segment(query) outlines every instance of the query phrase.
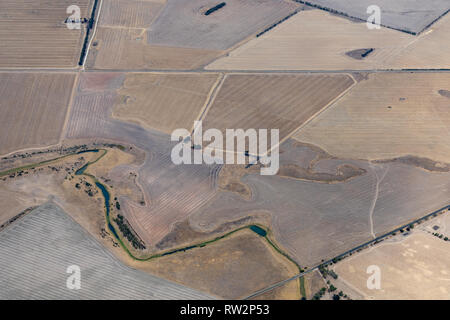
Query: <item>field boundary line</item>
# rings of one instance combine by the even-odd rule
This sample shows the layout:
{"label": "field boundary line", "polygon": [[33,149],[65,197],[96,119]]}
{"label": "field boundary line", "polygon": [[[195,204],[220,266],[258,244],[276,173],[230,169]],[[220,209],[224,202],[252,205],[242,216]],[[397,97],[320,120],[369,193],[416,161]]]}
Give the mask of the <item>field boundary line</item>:
{"label": "field boundary line", "polygon": [[67,132],[67,128],[71,113],[73,104],[75,103],[75,96],[78,89],[81,71],[76,74],[71,92],[71,94],[67,108],[63,126],[61,132],[59,139],[58,145],[61,145],[62,141],[65,139]]}
{"label": "field boundary line", "polygon": [[[227,77],[227,73],[219,73],[219,75],[216,81],[212,87],[208,96],[206,99],[204,106],[200,112],[197,118],[198,120],[196,121],[203,121],[203,120],[207,114],[214,102],[224,82]],[[194,124],[193,124],[191,128],[191,135],[193,134],[195,129]]]}
{"label": "field boundary line", "polygon": [[[103,0],[100,0],[100,2],[98,10],[97,15],[94,22],[94,29],[90,40],[88,45],[86,49],[86,52],[83,58],[83,62],[81,66],[81,69],[84,70],[86,62],[89,52],[92,42],[96,34],[97,27],[99,22],[100,13],[102,8]],[[95,8],[95,1],[97,0],[94,0],[94,5],[93,11]]]}
{"label": "field boundary line", "polygon": [[326,105],[319,110],[304,122],[298,127],[295,129],[289,134],[284,137],[275,148],[279,146],[300,131],[300,130],[325,111],[329,109],[331,107],[338,101],[347,94],[350,90],[354,88],[358,83],[352,75],[348,73],[344,73],[347,75],[352,79],[353,83],[352,85],[351,85],[332,100]]}

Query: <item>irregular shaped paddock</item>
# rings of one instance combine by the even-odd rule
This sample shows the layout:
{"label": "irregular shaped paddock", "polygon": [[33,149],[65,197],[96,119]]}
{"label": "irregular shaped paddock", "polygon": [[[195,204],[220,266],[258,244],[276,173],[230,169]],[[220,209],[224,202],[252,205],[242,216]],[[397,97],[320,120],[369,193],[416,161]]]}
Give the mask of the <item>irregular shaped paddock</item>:
{"label": "irregular shaped paddock", "polygon": [[[189,219],[193,229],[205,231],[213,230],[224,222],[236,220],[247,216],[258,215],[264,212],[271,214],[271,224],[274,238],[301,266],[311,266],[332,258],[343,252],[410,221],[442,207],[448,204],[448,195],[450,191],[449,172],[443,173],[431,172],[409,165],[393,163],[379,164],[371,164],[364,161],[348,160],[334,161],[334,168],[341,163],[348,163],[365,170],[366,173],[343,182],[329,184],[320,182],[284,178],[277,176],[262,176],[257,173],[249,173],[240,180],[252,190],[252,200],[246,200],[233,192],[218,192],[214,199],[191,215]],[[308,166],[316,153],[303,146],[301,153],[314,153],[310,156],[298,154],[294,156],[287,151],[280,154],[280,163],[291,163],[304,167]],[[317,162],[316,173],[321,167],[321,161],[332,161],[332,159],[322,159]],[[330,162],[324,168],[330,172]]]}
{"label": "irregular shaped paddock", "polygon": [[440,90],[450,90],[450,73],[435,73],[431,74],[419,73],[380,73],[370,74],[368,79],[359,83],[345,96],[299,131],[293,138],[306,142],[319,145],[333,155],[343,158],[372,159],[388,159],[410,155],[427,158],[446,163],[450,158],[450,109],[448,99],[440,94]]}
{"label": "irregular shaped paddock", "polygon": [[2,113],[0,120],[0,155],[16,150],[33,147],[44,147],[59,142],[76,76],[75,73],[0,73],[0,109]]}
{"label": "irregular shaped paddock", "polygon": [[[150,262],[148,268],[157,274],[171,280],[188,285],[199,290],[227,299],[238,299],[243,298],[260,289],[290,277],[298,273],[298,268],[273,249],[264,239],[248,229],[245,229],[234,234],[202,248],[197,248],[156,259]],[[292,296],[297,298],[299,294],[298,282],[294,281]],[[281,294],[290,294],[282,290]]]}
{"label": "irregular shaped paddock", "polygon": [[[211,296],[125,266],[118,261],[64,212],[56,205],[49,203],[36,209],[0,233],[0,284],[2,288],[0,295],[2,299],[134,299],[209,299]],[[82,290],[69,290],[66,286],[67,277],[71,275],[66,273],[67,267],[75,265],[80,268]]]}

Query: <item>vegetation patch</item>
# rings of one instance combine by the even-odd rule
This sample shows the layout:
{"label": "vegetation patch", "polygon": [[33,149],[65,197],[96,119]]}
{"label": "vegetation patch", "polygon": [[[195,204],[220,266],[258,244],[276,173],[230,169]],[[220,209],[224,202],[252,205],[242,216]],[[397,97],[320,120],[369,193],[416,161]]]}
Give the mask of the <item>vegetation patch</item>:
{"label": "vegetation patch", "polygon": [[213,7],[207,10],[204,15],[207,16],[220,9],[226,5],[226,3],[224,2],[222,2]]}

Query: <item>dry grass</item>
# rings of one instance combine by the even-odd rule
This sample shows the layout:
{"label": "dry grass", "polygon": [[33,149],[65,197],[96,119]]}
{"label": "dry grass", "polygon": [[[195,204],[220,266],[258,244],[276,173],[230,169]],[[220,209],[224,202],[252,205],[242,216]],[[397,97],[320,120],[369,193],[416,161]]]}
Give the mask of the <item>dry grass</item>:
{"label": "dry grass", "polygon": [[227,76],[218,94],[204,119],[204,128],[216,128],[225,132],[225,129],[235,129],[239,128],[246,129],[252,128],[257,129],[280,129],[280,140],[287,138],[291,133],[332,101],[353,84],[352,78],[347,75],[263,75],[259,74],[247,75],[239,75],[233,74]]}
{"label": "dry grass", "polygon": [[194,122],[199,116],[202,110],[213,85],[218,78],[218,74],[144,74],[134,73],[127,75],[122,88],[118,90],[119,98],[113,110],[113,116],[119,119],[136,122],[144,126],[159,130],[169,134],[174,130],[178,128],[185,128],[189,130],[193,127]]}
{"label": "dry grass", "polygon": [[[400,241],[382,244],[371,249],[346,259],[334,267],[340,279],[368,299],[448,299],[450,291],[450,256],[448,252],[450,246],[447,242],[422,232],[416,232]],[[381,271],[381,290],[369,290],[366,283],[369,276],[366,271],[370,265],[377,265]]]}
{"label": "dry grass", "polygon": [[202,291],[228,299],[234,299],[243,298],[256,291],[272,284],[293,276],[298,270],[294,264],[288,261],[267,244],[265,240],[250,230],[245,230],[202,248],[198,248],[149,261],[147,267],[149,271],[163,277]]}
{"label": "dry grass", "polygon": [[88,67],[96,69],[156,69],[160,70],[171,69],[187,70],[191,69],[195,69],[209,62],[222,53],[222,51],[187,48],[181,48],[162,46],[152,46],[147,43],[147,31],[144,29],[98,27],[93,43],[95,46],[91,46],[87,63]]}
{"label": "dry grass", "polygon": [[48,146],[58,142],[61,134],[76,74],[66,73],[47,74],[43,73],[0,73],[0,94],[2,98],[0,102],[0,109],[2,113],[0,120],[0,153],[6,153],[23,148]]}
{"label": "dry grass", "polygon": [[164,6],[164,3],[160,1],[136,0],[103,0],[102,5],[99,25],[105,27],[109,26],[114,27],[139,28],[143,29],[148,27],[158,15]]}
{"label": "dry grass", "polygon": [[299,140],[319,145],[333,155],[344,158],[348,157],[360,159],[384,159],[407,155],[426,157],[438,161],[449,162],[450,156],[450,110],[449,105],[450,99],[439,94],[439,90],[450,90],[450,75],[446,73],[424,74],[390,73],[388,74],[371,74],[368,79],[357,84],[349,93],[302,129],[293,137]]}
{"label": "dry grass", "polygon": [[[402,48],[415,39],[413,36],[385,28],[378,30],[368,30],[365,24],[356,22],[318,10],[309,10],[300,12],[260,37],[252,40],[231,52],[228,56],[218,59],[205,68],[210,69],[220,69],[231,70],[235,69],[254,70],[332,70],[386,68],[390,66],[389,61],[401,52]],[[362,48],[375,48],[374,52],[361,60],[352,59],[345,53]]]}
{"label": "dry grass", "polygon": [[75,67],[78,62],[85,33],[85,25],[79,30],[69,30],[64,22],[70,15],[66,13],[66,8],[73,4],[81,8],[81,17],[89,17],[93,1],[87,0],[62,0],[56,1],[44,0],[40,1],[26,0],[1,0],[0,5],[0,67],[6,68],[15,67]]}

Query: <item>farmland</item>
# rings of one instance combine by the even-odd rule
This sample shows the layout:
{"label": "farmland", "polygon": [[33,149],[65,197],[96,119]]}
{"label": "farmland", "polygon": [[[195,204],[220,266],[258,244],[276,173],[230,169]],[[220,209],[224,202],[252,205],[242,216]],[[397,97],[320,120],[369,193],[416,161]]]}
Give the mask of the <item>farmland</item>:
{"label": "farmland", "polygon": [[128,74],[123,85],[117,92],[119,96],[119,101],[115,106],[113,110],[113,116],[119,119],[124,120],[133,121],[145,126],[170,134],[177,128],[182,128],[191,129],[196,119],[198,119],[213,85],[219,77],[215,74]]}
{"label": "farmland", "polygon": [[[391,60],[400,53],[411,42],[415,40],[414,36],[385,28],[369,31],[364,23],[359,23],[319,10],[308,10],[300,12],[270,31],[257,38],[253,39],[232,51],[228,55],[217,60],[208,65],[205,69],[232,70],[238,69],[249,70],[316,70],[381,69],[393,67]],[[367,58],[357,60],[350,57],[345,53],[364,48],[376,48]],[[445,59],[444,51],[439,49],[442,59]]]}
{"label": "farmland", "polygon": [[76,5],[81,9],[81,18],[88,17],[93,1],[87,0],[61,0],[56,2],[48,0],[41,1],[23,0],[2,0],[0,4],[0,49],[0,68],[46,67],[65,68],[75,67],[78,62],[85,33],[84,25],[79,29],[68,29],[64,21],[71,15],[66,13],[66,8],[72,5]]}
{"label": "farmland", "polygon": [[[0,299],[212,299],[319,299],[345,298],[368,299],[405,298],[445,298],[448,294],[450,218],[442,213],[450,206],[450,54],[450,14],[448,1],[380,0],[382,28],[372,30],[366,26],[368,0],[250,0],[77,0],[73,1],[5,0],[0,3],[0,112]],[[264,160],[254,164],[208,163],[207,136],[202,141],[170,138],[175,129],[185,129],[193,134],[196,120],[201,120],[203,133],[212,128],[218,152],[232,150],[217,136],[229,129],[251,136],[254,131],[279,129],[279,141],[270,140],[275,174],[263,176]],[[67,266],[80,265],[83,291],[66,290]],[[368,264],[382,267],[382,290],[366,290]],[[185,152],[202,154],[202,163],[177,164],[173,156],[182,140]],[[68,30],[66,7],[75,4],[81,8],[82,29]],[[246,147],[246,162],[255,150]]]}
{"label": "farmland", "polygon": [[[272,248],[260,236],[247,229],[234,234],[227,238],[203,248],[198,248],[149,261],[148,269],[165,278],[188,285],[204,292],[209,292],[214,295],[229,299],[243,298],[257,290],[290,277],[299,271],[295,265],[286,260]],[[294,295],[299,293],[298,282],[293,282]],[[287,294],[282,290],[281,294]]]}
{"label": "farmland", "polygon": [[49,74],[43,73],[0,73],[0,94],[2,98],[0,105],[2,116],[0,120],[0,153],[5,154],[20,149],[34,147],[43,147],[58,143],[62,132],[72,90],[75,80],[75,73],[67,73]]}
{"label": "farmland", "polygon": [[[347,163],[365,170],[365,173],[345,181],[331,183],[276,176],[262,176],[256,173],[249,173],[239,180],[249,187],[252,195],[251,200],[247,200],[232,192],[220,192],[207,204],[192,214],[189,219],[192,227],[206,232],[214,229],[225,222],[237,220],[247,216],[253,216],[269,219],[274,239],[278,243],[302,266],[309,266],[319,263],[322,259],[331,258],[340,253],[386,232],[405,222],[410,221],[423,215],[423,207],[431,211],[447,204],[450,187],[448,181],[449,173],[428,172],[413,166],[394,163],[374,164],[363,161],[327,158],[318,160],[313,168],[314,172],[331,171],[339,165]],[[313,148],[297,146],[288,140],[280,149],[280,165],[292,164],[306,168],[316,156]],[[307,241],[308,246],[301,245]]]}
{"label": "farmland", "polygon": [[[163,299],[206,299],[211,297],[193,290],[130,268],[120,263],[96,241],[89,236],[83,229],[55,204],[49,203],[40,207],[3,231],[0,235],[1,268],[0,279],[1,288],[0,298],[5,299]],[[66,286],[67,275],[66,270],[71,265],[79,265],[81,272],[81,285],[84,290],[68,290]]]}
{"label": "farmland", "polygon": [[[429,0],[425,2],[418,0],[398,0],[394,1],[386,0],[380,0],[376,4],[381,10],[382,25],[398,30],[415,34],[420,33],[436,20],[450,9],[450,4],[444,0]],[[374,3],[369,0],[347,0],[343,1],[323,0],[308,0],[304,1],[299,1],[314,5],[329,11],[333,11],[351,17],[357,18],[365,22],[370,14],[367,13],[367,8]]]}
{"label": "farmland", "polygon": [[148,34],[148,42],[153,45],[176,47],[196,48],[214,50],[225,50],[267,26],[279,20],[293,11],[298,6],[294,3],[282,0],[262,0],[258,1],[230,0],[226,1],[226,6],[209,15],[203,14],[209,9],[219,3],[214,0],[194,0],[188,1],[168,0],[164,9],[151,27],[151,31]]}
{"label": "farmland", "polygon": [[[450,291],[449,280],[450,268],[449,270],[450,257],[448,253],[449,243],[421,231],[416,231],[401,239],[380,244],[368,250],[352,256],[337,264],[334,268],[341,280],[355,290],[366,299],[447,299]],[[371,264],[379,267],[381,272],[381,288],[377,290],[371,290],[367,288],[367,279],[369,275],[366,271]]]}
{"label": "farmland", "polygon": [[160,70],[171,69],[177,69],[181,70],[192,69],[196,69],[210,61],[222,53],[221,51],[190,48],[176,48],[164,46],[152,46],[147,43],[147,31],[144,29],[98,27],[93,43],[95,46],[91,47],[87,61],[87,67],[93,69],[131,69],[135,70],[156,69]]}
{"label": "farmland", "polygon": [[259,129],[264,128],[280,130],[280,140],[282,141],[311,117],[325,107],[355,83],[349,75],[270,75],[256,74],[244,75],[232,74],[227,76],[206,116],[203,120],[205,128],[216,128],[225,132],[226,128]]}
{"label": "farmland", "polygon": [[357,84],[347,95],[309,123],[296,134],[295,138],[304,142],[316,144],[335,156],[362,159],[386,159],[409,155],[427,158],[444,163],[449,162],[450,152],[449,120],[450,118],[449,99],[439,94],[439,90],[449,90],[450,78],[448,73],[434,74],[412,74],[390,73],[388,74],[370,74],[368,79]]}

